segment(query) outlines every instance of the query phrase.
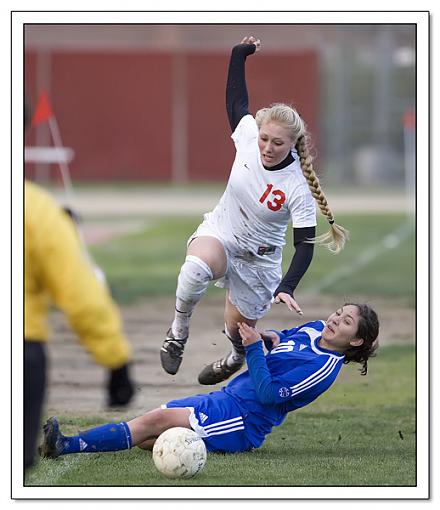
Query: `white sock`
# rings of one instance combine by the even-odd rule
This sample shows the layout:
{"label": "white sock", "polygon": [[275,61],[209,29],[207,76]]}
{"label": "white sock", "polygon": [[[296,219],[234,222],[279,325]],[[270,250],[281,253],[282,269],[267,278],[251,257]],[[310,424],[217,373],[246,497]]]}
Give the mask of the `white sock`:
{"label": "white sock", "polygon": [[198,257],[189,254],[181,268],[178,279],[178,284],[176,292],[176,304],[175,317],[171,327],[173,335],[177,338],[183,339],[188,337],[190,318],[195,307],[207,289],[209,283],[213,278],[212,272],[208,264]]}
{"label": "white sock", "polygon": [[176,300],[175,316],[171,327],[172,331],[174,337],[178,339],[186,338],[188,337],[190,317],[191,317],[192,311],[186,311],[187,303],[183,302],[178,297]]}

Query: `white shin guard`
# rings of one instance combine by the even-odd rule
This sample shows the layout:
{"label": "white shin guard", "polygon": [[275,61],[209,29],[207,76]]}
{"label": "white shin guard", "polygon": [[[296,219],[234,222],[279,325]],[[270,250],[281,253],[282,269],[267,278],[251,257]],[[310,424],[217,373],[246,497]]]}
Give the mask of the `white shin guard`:
{"label": "white shin guard", "polygon": [[213,278],[212,272],[208,264],[198,257],[193,255],[188,255],[179,273],[178,282],[176,293],[176,311],[175,318],[172,325],[172,332],[176,338],[185,338],[188,336],[189,320],[193,310],[207,289],[209,283]]}
{"label": "white shin guard", "polygon": [[[178,284],[176,292],[176,297],[181,301],[188,304],[187,307],[191,307],[192,303],[196,304],[207,289],[209,283],[213,278],[212,272],[209,266],[200,258],[189,254],[186,258],[184,263],[181,268],[178,279]],[[187,310],[179,310],[182,311],[189,311]]]}

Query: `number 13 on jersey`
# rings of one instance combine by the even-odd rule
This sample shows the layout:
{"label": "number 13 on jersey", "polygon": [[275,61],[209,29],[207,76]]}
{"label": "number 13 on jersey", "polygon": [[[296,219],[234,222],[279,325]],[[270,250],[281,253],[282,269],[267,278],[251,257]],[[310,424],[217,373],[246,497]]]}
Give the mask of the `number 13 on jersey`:
{"label": "number 13 on jersey", "polygon": [[273,190],[273,184],[267,184],[267,188],[263,194],[259,199],[260,203],[264,203],[265,201],[268,208],[273,211],[277,211],[281,208],[284,203],[286,199],[285,193],[279,189]]}

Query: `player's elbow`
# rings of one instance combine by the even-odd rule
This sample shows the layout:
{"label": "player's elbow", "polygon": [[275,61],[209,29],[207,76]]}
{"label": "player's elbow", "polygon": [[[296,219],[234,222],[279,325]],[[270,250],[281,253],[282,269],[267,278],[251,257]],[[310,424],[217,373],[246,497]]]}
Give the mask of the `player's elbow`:
{"label": "player's elbow", "polygon": [[272,398],[266,397],[262,397],[264,398],[259,398],[261,404],[262,404],[266,406],[272,406],[276,404],[276,400]]}
{"label": "player's elbow", "polygon": [[268,390],[270,389],[262,390],[260,389],[257,394],[259,400],[261,404],[269,406],[273,405],[276,403],[276,399],[272,391]]}

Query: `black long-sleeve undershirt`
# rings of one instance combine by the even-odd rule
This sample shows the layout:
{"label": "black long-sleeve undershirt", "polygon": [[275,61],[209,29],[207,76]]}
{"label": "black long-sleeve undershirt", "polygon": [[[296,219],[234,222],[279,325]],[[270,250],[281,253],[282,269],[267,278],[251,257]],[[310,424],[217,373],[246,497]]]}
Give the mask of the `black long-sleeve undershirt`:
{"label": "black long-sleeve undershirt", "polygon": [[248,105],[248,95],[245,77],[245,63],[247,56],[253,54],[256,50],[255,44],[238,44],[232,49],[228,72],[226,91],[226,108],[232,132],[234,132],[240,121],[245,115],[249,114]]}
{"label": "black long-sleeve undershirt", "polygon": [[306,227],[304,228],[294,228],[293,237],[295,252],[289,268],[275,292],[274,296],[281,292],[283,292],[293,296],[293,294],[299,282],[307,270],[313,257],[314,247],[313,243],[306,242],[306,239],[314,238],[316,234],[316,227]]}

